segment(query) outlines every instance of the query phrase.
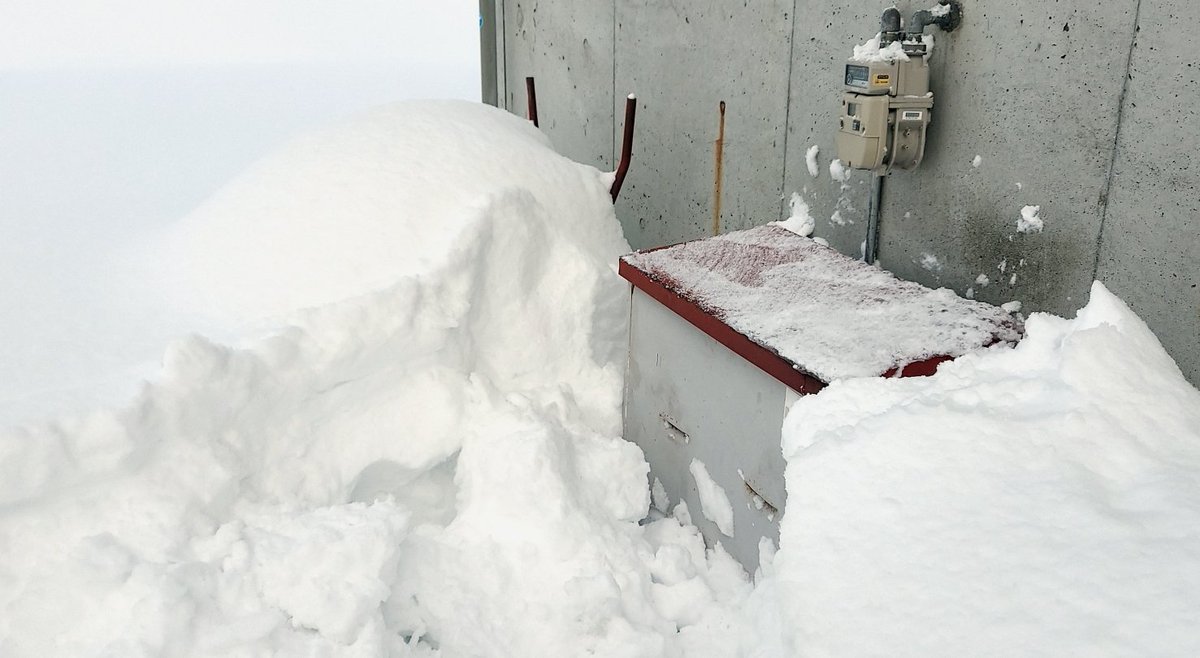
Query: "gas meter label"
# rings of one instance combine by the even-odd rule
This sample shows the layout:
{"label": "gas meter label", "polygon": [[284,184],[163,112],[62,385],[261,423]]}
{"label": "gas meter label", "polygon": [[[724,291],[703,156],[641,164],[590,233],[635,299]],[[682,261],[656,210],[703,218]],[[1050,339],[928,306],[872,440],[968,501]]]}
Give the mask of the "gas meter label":
{"label": "gas meter label", "polygon": [[890,74],[874,74],[872,81],[873,86],[888,86],[890,83]]}
{"label": "gas meter label", "polygon": [[922,116],[922,111],[903,111],[902,116],[902,120],[909,121],[917,121],[921,120]]}

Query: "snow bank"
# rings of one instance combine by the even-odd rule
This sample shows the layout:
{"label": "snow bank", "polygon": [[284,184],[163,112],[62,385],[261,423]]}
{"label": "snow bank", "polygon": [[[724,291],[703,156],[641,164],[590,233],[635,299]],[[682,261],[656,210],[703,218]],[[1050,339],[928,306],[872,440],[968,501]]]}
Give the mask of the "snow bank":
{"label": "snow bank", "polygon": [[481,111],[477,105],[452,101],[395,104],[363,115],[352,122],[305,135],[257,164],[146,249],[162,257],[152,263],[155,272],[165,272],[170,296],[185,311],[217,316],[223,323],[251,321],[336,301],[391,285],[401,276],[426,272],[465,239],[459,233],[472,227],[501,194],[530,193],[549,219],[545,229],[554,240],[573,233],[568,240],[594,260],[618,250],[623,241],[617,225],[596,219],[603,190],[593,169],[576,166],[552,151],[543,135],[528,122],[513,121],[506,113]]}
{"label": "snow bank", "polygon": [[[163,294],[186,298],[189,313],[245,337],[235,346],[194,335],[172,345],[156,378],[125,408],[0,431],[0,655],[228,656],[233,655],[412,656],[923,656],[1198,655],[1194,618],[1200,598],[1200,399],[1142,322],[1099,284],[1075,321],[1033,313],[1020,345],[964,355],[926,379],[844,379],[794,404],[784,430],[788,500],[778,553],[765,543],[755,586],[719,546],[706,549],[685,505],[640,524],[650,503],[643,455],[618,437],[627,290],[612,270],[625,246],[608,200],[606,175],[563,159],[525,121],[477,104],[418,103],[392,107],[297,142],[148,246],[169,250],[159,269]],[[711,488],[704,514],[729,505]],[[251,340],[245,327],[267,323],[276,329]],[[670,505],[659,484],[655,506]]]}
{"label": "snow bank", "polygon": [[1146,325],[1098,282],[1088,305],[1073,321],[1035,313],[1026,322],[1026,338],[1014,349],[994,349],[943,365],[935,377],[896,380],[864,379],[842,381],[796,403],[785,424],[788,499],[779,552],[746,611],[759,620],[748,644],[766,655],[891,656],[1194,656],[1200,654],[1200,638],[1194,623],[1200,597],[1200,392],[1188,385]]}
{"label": "snow bank", "polygon": [[558,156],[528,123],[485,105],[408,102],[298,141],[265,162],[151,246],[166,248],[163,291],[219,326],[243,327],[274,316],[275,332],[231,347],[194,335],[169,348],[160,374],[125,408],[0,432],[0,655],[433,655],[651,655],[687,649],[693,635],[678,628],[729,614],[717,604],[747,595],[746,577],[723,552],[706,551],[698,532],[670,517],[639,527],[649,503],[641,452],[618,437],[627,291],[612,270],[626,249],[608,199],[606,175]]}

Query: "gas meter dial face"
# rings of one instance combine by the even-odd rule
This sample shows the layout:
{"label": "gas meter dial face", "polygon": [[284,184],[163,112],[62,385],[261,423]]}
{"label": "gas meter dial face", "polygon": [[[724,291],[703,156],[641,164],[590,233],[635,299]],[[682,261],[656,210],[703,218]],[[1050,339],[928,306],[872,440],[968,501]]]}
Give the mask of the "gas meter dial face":
{"label": "gas meter dial face", "polygon": [[869,67],[857,65],[847,65],[845,71],[845,85],[853,87],[867,88],[869,84]]}

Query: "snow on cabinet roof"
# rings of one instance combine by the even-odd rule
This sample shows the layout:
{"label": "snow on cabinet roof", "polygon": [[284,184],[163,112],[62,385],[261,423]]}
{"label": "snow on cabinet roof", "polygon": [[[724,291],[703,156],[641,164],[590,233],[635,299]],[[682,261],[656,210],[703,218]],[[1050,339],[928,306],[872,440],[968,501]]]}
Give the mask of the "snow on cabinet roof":
{"label": "snow on cabinet roof", "polygon": [[827,382],[843,378],[886,374],[906,365],[941,357],[954,357],[997,342],[1013,342],[1021,338],[1022,324],[999,307],[961,298],[949,289],[930,289],[854,259],[772,224],[625,256],[622,263],[639,271],[653,284],[657,284],[762,347],[790,362],[794,368]]}

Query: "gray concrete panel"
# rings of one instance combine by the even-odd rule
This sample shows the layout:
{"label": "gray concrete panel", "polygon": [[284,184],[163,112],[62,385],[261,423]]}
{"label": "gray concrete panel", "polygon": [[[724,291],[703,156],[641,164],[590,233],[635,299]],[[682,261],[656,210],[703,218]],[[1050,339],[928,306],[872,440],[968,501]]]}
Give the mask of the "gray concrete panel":
{"label": "gray concrete panel", "polygon": [[496,0],[479,0],[480,32],[481,88],[481,102],[498,107],[500,94],[498,84],[498,76],[500,69],[497,62],[500,51],[498,40],[503,36],[503,30],[498,21],[498,4]]}
{"label": "gray concrete panel", "polygon": [[[994,303],[1021,300],[1027,309],[1069,314],[1086,301],[1114,141],[1122,83],[1132,36],[1136,0],[1046,3],[1041,0],[967,3],[961,28],[950,34],[938,34],[930,68],[935,104],[924,164],[915,172],[894,172],[885,183],[879,263],[903,278],[963,292],[973,287],[977,298]],[[1040,205],[1046,229],[1038,234],[1018,234],[1016,224],[1024,205]],[[899,7],[905,15],[930,3],[906,2]],[[973,283],[981,273],[992,282],[986,288]],[[983,158],[979,168],[971,165],[976,154]],[[874,33],[877,28],[867,24],[863,32]]]}
{"label": "gray concrete panel", "polygon": [[507,37],[504,41],[506,92],[505,107],[515,114],[525,117],[527,105],[525,76],[534,76],[537,84],[539,124],[559,152],[574,160],[606,170],[616,169],[613,159],[613,6],[611,2],[565,2],[533,0],[503,0],[503,18]]}
{"label": "gray concrete panel", "polygon": [[[828,240],[831,246],[848,255],[859,258],[866,233],[870,176],[857,171],[844,183],[830,178],[829,163],[837,157],[834,142],[841,97],[844,63],[856,46],[877,32],[879,15],[885,6],[846,0],[797,0],[790,82],[790,108],[788,116],[786,162],[780,215],[785,218],[789,213],[788,202],[792,193],[800,193],[810,207],[810,212],[816,221],[814,235]],[[807,169],[806,153],[813,144],[819,147],[817,177],[812,177]]]}
{"label": "gray concrete panel", "polygon": [[791,0],[771,0],[754,2],[619,0],[616,4],[616,112],[622,117],[625,93],[638,94],[638,125],[633,164],[617,207],[628,241],[636,248],[659,246],[710,235],[713,215],[714,143],[718,133],[718,102],[727,101],[721,224],[722,232],[758,225],[778,218],[787,104]]}
{"label": "gray concrete panel", "polygon": [[1200,63],[1195,54],[1195,26],[1200,23],[1200,4],[1191,1],[1141,0],[1138,38],[1134,49],[1102,239],[1097,276],[1144,318],[1192,382],[1200,383],[1200,239],[1200,164],[1197,160],[1197,140],[1200,135]]}

